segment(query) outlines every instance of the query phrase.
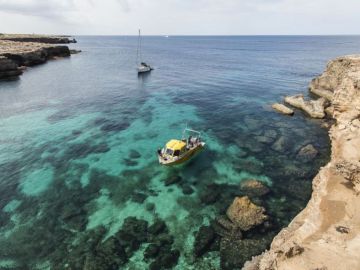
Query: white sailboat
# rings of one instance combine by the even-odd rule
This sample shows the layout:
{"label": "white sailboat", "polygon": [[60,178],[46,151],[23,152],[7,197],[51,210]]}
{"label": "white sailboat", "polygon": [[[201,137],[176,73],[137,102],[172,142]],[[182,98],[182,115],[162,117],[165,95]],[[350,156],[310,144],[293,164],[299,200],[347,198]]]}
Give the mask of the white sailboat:
{"label": "white sailboat", "polygon": [[154,69],[148,64],[142,60],[142,45],[141,32],[139,28],[138,46],[137,49],[137,62],[136,60],[137,66],[137,70],[139,74],[141,73],[145,73],[149,72]]}

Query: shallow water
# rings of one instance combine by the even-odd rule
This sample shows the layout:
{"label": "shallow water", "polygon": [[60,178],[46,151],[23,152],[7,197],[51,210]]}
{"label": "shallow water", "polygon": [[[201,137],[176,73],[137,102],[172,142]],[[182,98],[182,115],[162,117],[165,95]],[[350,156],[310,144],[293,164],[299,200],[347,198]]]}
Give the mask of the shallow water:
{"label": "shallow water", "polygon": [[[164,220],[174,240],[172,248],[181,251],[176,269],[220,269],[220,253],[216,250],[194,259],[193,252],[194,233],[203,225],[207,225],[216,217],[222,215],[235,196],[239,194],[239,184],[245,179],[258,179],[270,187],[272,193],[260,198],[253,198],[254,202],[264,206],[271,219],[272,228],[265,232],[250,232],[246,238],[265,239],[266,246],[271,242],[271,237],[290,221],[305,205],[311,193],[311,181],[320,166],[325,165],[329,157],[329,143],[327,130],[320,128],[321,121],[312,120],[297,111],[294,117],[285,117],[272,111],[270,105],[287,94],[305,92],[309,81],[322,71],[328,60],[339,55],[358,52],[360,37],[144,37],[146,60],[155,66],[155,70],[147,76],[138,77],[135,70],[136,37],[77,37],[78,44],[70,46],[82,49],[83,53],[28,69],[18,81],[0,83],[0,231],[0,266],[11,269],[63,269],[72,264],[74,260],[95,252],[88,243],[84,244],[81,239],[103,226],[102,241],[118,233],[127,217],[136,217],[152,223],[159,218]],[[207,145],[206,149],[185,165],[172,168],[158,166],[155,150],[171,138],[179,137],[185,125],[202,131]],[[129,261],[120,269],[146,269],[150,261],[143,260],[143,252],[148,244],[144,243],[129,256]],[[311,142],[320,153],[313,161],[305,161],[297,158],[298,149]],[[165,187],[165,180],[180,176],[182,181]],[[215,201],[209,202],[205,197],[218,191]],[[281,147],[275,146],[282,139]]]}

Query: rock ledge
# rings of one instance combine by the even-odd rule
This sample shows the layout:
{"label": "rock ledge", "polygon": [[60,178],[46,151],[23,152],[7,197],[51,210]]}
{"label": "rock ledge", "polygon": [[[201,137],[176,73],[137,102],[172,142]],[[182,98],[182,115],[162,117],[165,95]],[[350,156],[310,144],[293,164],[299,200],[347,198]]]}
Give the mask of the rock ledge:
{"label": "rock ledge", "polygon": [[[328,100],[333,108],[331,116],[336,122],[331,128],[329,132],[332,143],[331,161],[321,169],[313,181],[313,191],[311,199],[305,209],[297,215],[287,228],[285,228],[274,238],[270,249],[260,256],[255,257],[252,262],[247,262],[242,270],[305,270],[324,269],[328,270],[349,269],[360,269],[360,255],[358,251],[360,247],[360,158],[360,55],[351,55],[338,58],[328,63],[326,71],[320,76],[312,81],[310,85],[310,91]],[[314,149],[309,146],[303,151],[302,156],[315,155]],[[296,101],[303,106],[302,97],[297,97]]]}

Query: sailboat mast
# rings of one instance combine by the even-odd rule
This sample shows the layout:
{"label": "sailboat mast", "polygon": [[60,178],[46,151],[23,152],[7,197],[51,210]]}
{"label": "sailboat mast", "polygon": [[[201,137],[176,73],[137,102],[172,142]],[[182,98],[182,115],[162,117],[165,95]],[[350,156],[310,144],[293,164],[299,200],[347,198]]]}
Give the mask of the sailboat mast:
{"label": "sailboat mast", "polygon": [[[139,30],[137,45],[136,60],[136,65],[140,64],[139,63],[139,59],[141,64],[142,59],[141,58],[141,47],[140,32],[140,28]],[[139,58],[140,55],[140,60]]]}
{"label": "sailboat mast", "polygon": [[141,35],[141,31],[139,28],[139,48],[140,60],[140,64],[142,61],[142,40]]}

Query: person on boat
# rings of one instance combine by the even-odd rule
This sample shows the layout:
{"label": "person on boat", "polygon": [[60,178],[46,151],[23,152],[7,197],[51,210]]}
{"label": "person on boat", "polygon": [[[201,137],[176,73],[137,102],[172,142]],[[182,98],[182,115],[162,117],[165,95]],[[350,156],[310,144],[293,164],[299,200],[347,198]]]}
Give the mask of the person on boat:
{"label": "person on boat", "polygon": [[188,139],[187,145],[188,143],[189,148],[192,148],[193,147],[192,136],[190,135]]}

